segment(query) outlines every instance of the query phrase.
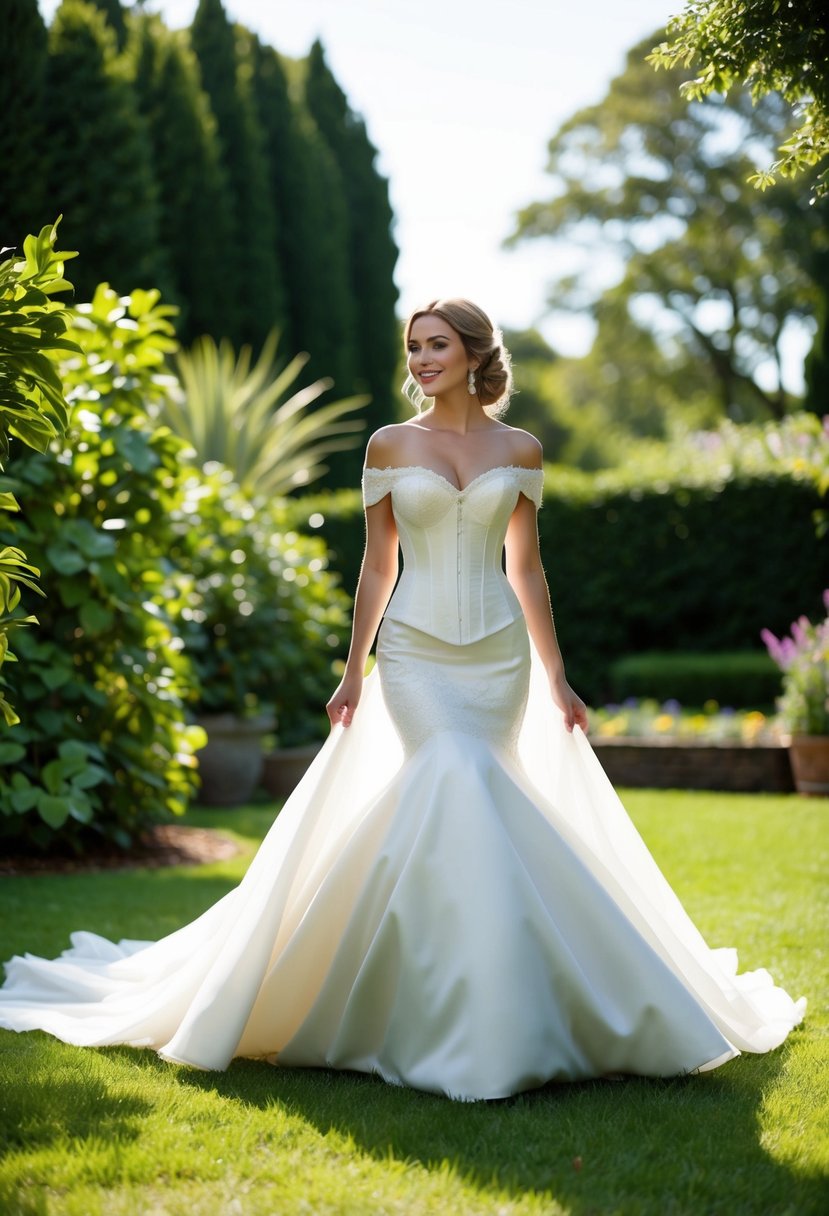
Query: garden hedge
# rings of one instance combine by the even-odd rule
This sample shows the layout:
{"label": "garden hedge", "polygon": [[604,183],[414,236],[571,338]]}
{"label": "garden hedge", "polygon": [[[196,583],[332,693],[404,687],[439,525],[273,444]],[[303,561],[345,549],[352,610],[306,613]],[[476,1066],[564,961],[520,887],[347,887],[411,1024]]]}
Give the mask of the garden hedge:
{"label": "garden hedge", "polygon": [[[813,615],[821,610],[821,592],[829,580],[829,536],[817,537],[813,517],[822,504],[817,491],[809,482],[771,473],[700,485],[667,484],[606,490],[590,495],[581,483],[558,490],[549,475],[539,525],[542,554],[551,591],[558,631],[571,681],[597,704],[612,696],[608,668],[618,658],[647,651],[704,653],[762,648],[759,635],[764,625],[779,634],[800,614]],[[321,533],[332,552],[332,567],[340,572],[345,590],[354,593],[364,541],[359,492],[342,491],[301,497],[289,506],[293,526]]]}
{"label": "garden hedge", "polygon": [[625,656],[612,662],[607,673],[613,702],[621,704],[628,698],[656,700],[663,703],[670,700],[678,701],[684,708],[702,709],[713,700],[722,708],[756,709],[773,712],[775,701],[782,693],[782,673],[765,651],[731,651],[701,654],[684,652],[647,652]]}

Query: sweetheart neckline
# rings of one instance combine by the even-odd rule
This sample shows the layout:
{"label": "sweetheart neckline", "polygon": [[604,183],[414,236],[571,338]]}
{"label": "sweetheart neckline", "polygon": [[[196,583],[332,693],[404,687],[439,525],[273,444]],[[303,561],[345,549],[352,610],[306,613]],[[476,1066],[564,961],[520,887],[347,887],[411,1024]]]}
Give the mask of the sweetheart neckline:
{"label": "sweetheart neckline", "polygon": [[366,466],[365,472],[389,473],[394,472],[426,472],[437,478],[459,495],[463,495],[472,487],[484,478],[493,473],[507,471],[519,471],[543,474],[543,469],[510,464],[493,466],[472,478],[464,487],[458,487],[447,477],[431,467],[415,464],[400,466],[387,466],[383,468],[371,466]]}

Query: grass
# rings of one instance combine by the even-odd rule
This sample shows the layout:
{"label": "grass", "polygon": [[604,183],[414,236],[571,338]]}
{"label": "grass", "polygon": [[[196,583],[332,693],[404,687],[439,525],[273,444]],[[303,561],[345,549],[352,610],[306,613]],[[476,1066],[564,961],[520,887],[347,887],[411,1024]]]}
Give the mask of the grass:
{"label": "grass", "polygon": [[[827,943],[828,800],[631,790],[625,802],[664,870],[712,945],[738,944],[743,968],[766,965],[790,991],[810,997],[808,1021],[774,1054],[744,1057],[702,1077],[660,1081],[636,1079],[555,1086],[494,1103],[459,1104],[355,1074],[279,1069],[258,1062],[235,1061],[226,1073],[201,1073],[164,1064],[153,1053],[124,1048],[77,1049],[36,1034],[0,1033],[0,1211],[6,1216],[39,1214],[193,1216],[353,1213],[617,1216],[817,1216],[829,1211],[829,1046]],[[260,805],[233,812],[195,811],[188,821],[237,832],[245,852],[229,862],[191,869],[4,879],[0,885],[0,957],[27,950],[52,956],[65,946],[69,928],[86,927],[114,937],[158,937],[196,915],[236,883],[272,817],[272,808]]]}

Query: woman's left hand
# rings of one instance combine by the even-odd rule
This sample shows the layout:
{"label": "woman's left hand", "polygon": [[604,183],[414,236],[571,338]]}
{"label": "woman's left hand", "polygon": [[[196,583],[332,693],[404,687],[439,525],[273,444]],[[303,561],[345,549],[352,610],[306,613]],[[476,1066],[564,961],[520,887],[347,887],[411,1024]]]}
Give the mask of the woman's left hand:
{"label": "woman's left hand", "polygon": [[588,728],[588,719],[586,705],[570,686],[563,675],[551,678],[550,683],[551,694],[554,701],[563,714],[565,726],[568,732],[572,732],[576,724],[586,732]]}

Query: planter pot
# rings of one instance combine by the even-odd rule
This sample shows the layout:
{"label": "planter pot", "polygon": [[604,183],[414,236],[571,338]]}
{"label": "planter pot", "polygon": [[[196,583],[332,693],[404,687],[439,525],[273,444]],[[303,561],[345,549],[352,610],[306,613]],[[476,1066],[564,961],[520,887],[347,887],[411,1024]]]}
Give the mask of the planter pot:
{"label": "planter pot", "polygon": [[796,789],[800,794],[829,796],[829,735],[795,735],[789,739],[789,753]]}
{"label": "planter pot", "polygon": [[247,802],[257,787],[261,777],[263,762],[262,738],[274,729],[275,722],[272,716],[264,715],[254,718],[241,718],[231,714],[201,715],[196,721],[207,731],[208,744],[197,753],[201,785],[199,800],[208,805],[234,806]]}
{"label": "planter pot", "polygon": [[313,743],[291,748],[278,749],[265,755],[262,773],[262,785],[272,797],[281,799],[288,797],[304,775],[307,769],[321,748],[322,743]]}

